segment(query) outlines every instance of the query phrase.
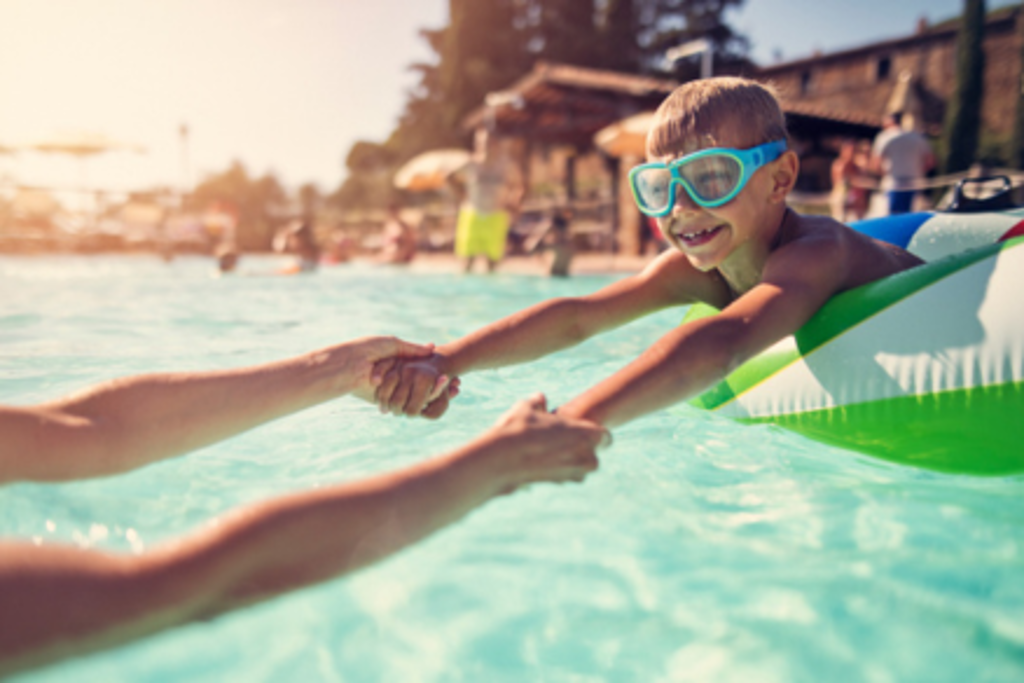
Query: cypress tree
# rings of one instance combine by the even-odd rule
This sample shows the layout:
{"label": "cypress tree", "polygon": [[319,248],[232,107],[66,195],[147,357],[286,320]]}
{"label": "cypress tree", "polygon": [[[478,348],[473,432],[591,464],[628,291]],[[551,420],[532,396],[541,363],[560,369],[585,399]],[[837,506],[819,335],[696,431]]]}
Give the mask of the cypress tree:
{"label": "cypress tree", "polygon": [[[481,105],[489,92],[507,88],[532,68],[537,59],[636,73],[663,73],[664,51],[686,40],[708,36],[715,46],[715,73],[738,73],[746,67],[747,41],[724,22],[725,11],[742,6],[744,0],[448,0],[449,18],[447,26],[419,31],[435,54],[437,59],[410,65],[421,76],[418,84],[411,89],[397,126],[383,145],[397,164],[426,149],[469,144],[468,133],[459,125],[469,111]],[[345,188],[346,196],[369,196],[365,190]],[[350,168],[350,179],[369,175],[365,170]],[[682,78],[691,64],[682,62],[674,75]]]}
{"label": "cypress tree", "polygon": [[1019,44],[1019,75],[1016,106],[1016,117],[1007,157],[1012,167],[1019,169],[1024,169],[1024,7],[1018,12],[1017,23],[1017,33]]}
{"label": "cypress tree", "polygon": [[964,9],[958,36],[956,80],[953,93],[947,107],[943,136],[946,153],[943,168],[944,172],[948,173],[966,170],[974,160],[978,145],[981,122],[981,106],[983,94],[984,57],[982,43],[984,33],[985,11],[985,0],[964,0]]}
{"label": "cypress tree", "polygon": [[536,55],[538,59],[554,62],[588,66],[592,66],[597,63],[604,46],[600,45],[596,23],[596,11],[594,0],[546,0],[538,5],[539,23],[537,28],[538,44]]}

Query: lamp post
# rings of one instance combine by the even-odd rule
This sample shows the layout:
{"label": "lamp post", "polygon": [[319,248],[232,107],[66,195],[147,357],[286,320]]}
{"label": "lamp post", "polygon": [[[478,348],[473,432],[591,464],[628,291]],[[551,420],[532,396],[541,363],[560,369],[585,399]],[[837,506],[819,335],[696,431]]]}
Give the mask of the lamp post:
{"label": "lamp post", "polygon": [[681,59],[697,54],[701,54],[701,79],[711,78],[713,70],[713,44],[708,38],[701,38],[695,40],[689,41],[666,51],[665,57],[670,66]]}
{"label": "lamp post", "polygon": [[189,124],[182,122],[179,127],[181,162],[181,184],[179,204],[179,210],[184,210],[185,206],[185,200],[190,191],[190,174],[189,151]]}
{"label": "lamp post", "polygon": [[505,106],[511,106],[515,109],[520,110],[525,107],[525,101],[523,97],[520,93],[512,91],[494,91],[486,94],[484,102],[486,107],[485,118],[486,116],[485,124],[490,132],[495,128],[495,120],[496,110]]}

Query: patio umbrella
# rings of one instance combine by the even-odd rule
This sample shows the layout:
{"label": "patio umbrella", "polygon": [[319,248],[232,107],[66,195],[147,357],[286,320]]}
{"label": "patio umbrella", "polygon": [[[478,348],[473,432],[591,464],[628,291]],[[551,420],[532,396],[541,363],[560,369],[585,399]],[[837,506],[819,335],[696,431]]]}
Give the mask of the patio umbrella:
{"label": "patio umbrella", "polygon": [[145,153],[145,148],[139,145],[110,138],[100,133],[88,132],[61,133],[51,137],[38,140],[26,145],[30,149],[43,152],[65,154],[81,158],[85,158],[112,151],[130,151],[138,153]]}
{"label": "patio umbrella", "polygon": [[79,159],[80,191],[84,194],[92,193],[87,186],[85,162],[88,158],[109,152],[120,151],[129,151],[137,153],[145,153],[145,148],[140,145],[112,138],[100,133],[84,131],[57,134],[50,137],[37,140],[24,145],[24,149],[53,154],[62,154]]}
{"label": "patio umbrella", "polygon": [[140,145],[124,141],[114,139],[100,133],[90,132],[72,132],[58,134],[50,137],[37,140],[23,146],[24,149],[54,154],[62,154],[79,159],[82,190],[86,191],[85,170],[85,162],[87,158],[114,151],[129,151],[137,153],[145,153],[145,148]]}
{"label": "patio umbrella", "polygon": [[415,192],[441,189],[445,184],[449,176],[464,166],[469,162],[470,155],[467,150],[456,148],[448,148],[434,150],[422,153],[412,158],[403,165],[394,176],[394,184],[397,188]]}
{"label": "patio umbrella", "polygon": [[653,121],[654,112],[643,112],[625,118],[607,126],[596,133],[594,139],[595,145],[608,154],[616,157],[620,157],[628,155],[645,156],[646,138]]}

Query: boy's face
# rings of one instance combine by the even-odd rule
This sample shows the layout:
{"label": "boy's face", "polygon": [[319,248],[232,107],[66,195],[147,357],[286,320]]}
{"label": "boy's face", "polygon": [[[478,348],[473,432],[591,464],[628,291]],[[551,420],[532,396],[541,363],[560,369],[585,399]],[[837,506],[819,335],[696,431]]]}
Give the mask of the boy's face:
{"label": "boy's face", "polygon": [[[656,219],[665,238],[676,248],[683,252],[694,267],[705,272],[719,267],[743,246],[762,241],[762,236],[775,219],[771,208],[770,196],[773,183],[771,176],[772,162],[754,172],[747,183],[733,199],[719,207],[709,208],[697,205],[682,187],[677,187],[674,205],[669,215]],[[716,136],[705,135],[684,142],[675,153],[649,160],[667,163],[706,148],[719,147],[743,149],[749,147],[731,127],[727,125]]]}

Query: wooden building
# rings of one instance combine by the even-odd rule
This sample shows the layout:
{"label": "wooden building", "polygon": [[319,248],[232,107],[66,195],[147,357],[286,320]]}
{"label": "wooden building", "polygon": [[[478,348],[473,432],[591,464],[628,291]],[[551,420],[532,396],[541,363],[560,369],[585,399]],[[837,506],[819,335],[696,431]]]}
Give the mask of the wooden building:
{"label": "wooden building", "polygon": [[[623,176],[642,157],[642,150],[608,153],[595,146],[595,133],[638,112],[651,111],[678,85],[674,81],[566,65],[539,62],[531,72],[503,91],[493,93],[463,121],[466,128],[487,127],[506,143],[511,154],[518,159],[527,182],[527,209],[536,213],[554,206],[584,207],[582,231],[588,231],[587,220],[607,233],[611,247],[627,254],[640,253],[649,230],[634,206]],[[843,138],[872,139],[880,129],[885,114],[902,110],[910,121],[930,136],[938,136],[955,81],[958,18],[932,26],[920,22],[913,34],[854,48],[760,68],[747,76],[772,84],[777,91],[802,167],[797,189],[805,193],[824,193],[830,189],[829,167]],[[983,139],[1008,139],[1013,127],[1022,90],[1021,42],[1024,31],[1024,12],[1018,5],[989,12],[983,45],[986,60],[983,109]]]}
{"label": "wooden building", "polygon": [[622,230],[619,210],[623,171],[620,159],[602,153],[594,146],[594,135],[603,128],[638,112],[653,110],[677,85],[676,81],[539,61],[530,72],[504,90],[490,94],[482,105],[470,113],[462,124],[468,128],[486,127],[507,145],[507,152],[520,163],[527,187],[524,211],[528,220],[557,206],[572,206],[575,211],[574,232],[588,234],[592,247],[620,249],[624,240],[626,253],[636,253],[638,211],[627,212],[628,227]]}
{"label": "wooden building", "polygon": [[[850,117],[879,126],[885,114],[897,110],[910,114],[915,125],[928,135],[936,136],[941,133],[946,104],[953,92],[956,81],[958,18],[930,26],[922,20],[914,33],[907,36],[761,68],[754,77],[773,84],[790,108],[817,113],[829,118]],[[983,135],[1006,139],[1012,131],[1021,93],[1021,37],[1024,30],[1024,13],[1019,5],[991,11],[986,18],[983,46],[985,62],[982,120]]]}
{"label": "wooden building", "polygon": [[[575,210],[574,232],[588,234],[591,247],[608,248],[627,254],[638,254],[650,243],[651,229],[634,205],[624,177],[630,168],[642,161],[643,149],[631,148],[610,153],[599,149],[594,140],[596,133],[637,113],[652,112],[679,83],[675,81],[540,61],[531,72],[504,90],[489,94],[484,103],[468,115],[462,124],[469,129],[486,127],[500,140],[506,154],[518,161],[527,186],[524,214],[525,222],[555,207],[570,206]],[[880,116],[867,116],[854,112],[826,112],[809,103],[782,101],[794,141],[809,171],[801,176],[806,190],[821,189],[806,181],[827,173],[828,160],[816,165],[817,140],[838,136],[871,137],[879,130]]]}

